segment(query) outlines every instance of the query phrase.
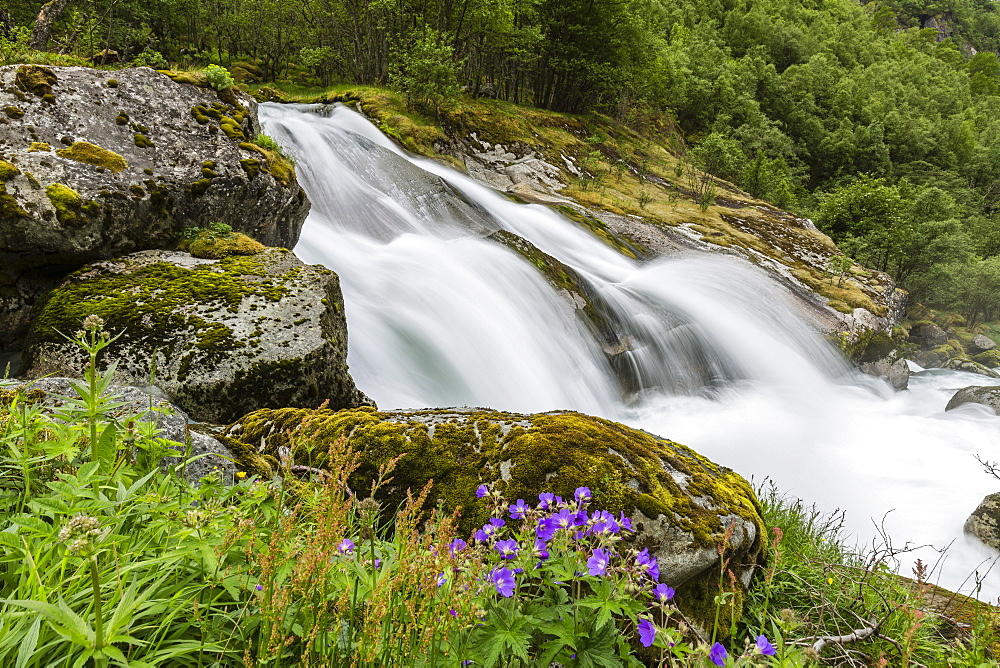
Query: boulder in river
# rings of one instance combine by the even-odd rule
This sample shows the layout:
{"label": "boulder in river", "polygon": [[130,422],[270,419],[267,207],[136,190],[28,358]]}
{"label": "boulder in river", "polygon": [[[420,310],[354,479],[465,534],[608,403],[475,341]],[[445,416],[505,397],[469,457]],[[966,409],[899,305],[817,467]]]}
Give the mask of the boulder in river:
{"label": "boulder in river", "polygon": [[996,348],[997,346],[996,342],[982,334],[977,334],[971,343],[968,347],[969,352],[976,354],[982,353]]}
{"label": "boulder in river", "polygon": [[122,335],[102,352],[101,365],[116,363],[119,383],[150,385],[150,374],[171,400],[198,420],[225,423],[259,408],[291,406],[314,407],[327,400],[332,408],[348,408],[371,403],[355,386],[346,366],[347,336],[343,301],[337,276],[328,269],[303,264],[291,251],[271,248],[255,255],[202,259],[180,251],[142,251],[123,258],[95,263],[76,272],[46,297],[35,318],[22,366],[28,378],[50,375],[81,377],[87,360],[80,348],[63,337],[78,330],[84,318],[92,313],[104,319],[107,332]]}
{"label": "boulder in river", "polygon": [[995,493],[987,496],[970,516],[965,524],[965,531],[977,537],[987,545],[1000,551],[1000,493]]}
{"label": "boulder in river", "polygon": [[952,410],[966,403],[977,403],[991,408],[994,412],[1000,415],[1000,387],[996,386],[969,386],[958,391],[949,401],[945,410]]}
{"label": "boulder in river", "polygon": [[[361,408],[343,411],[286,409],[257,411],[240,419],[219,436],[246,472],[269,478],[279,471],[279,462],[322,468],[331,444],[342,438],[360,454],[360,465],[348,482],[359,499],[368,495],[379,467],[402,455],[389,482],[376,494],[383,507],[394,510],[406,500],[407,490],[419,491],[433,479],[426,504],[442,503],[447,512],[462,507],[461,530],[468,535],[490,518],[488,503],[475,494],[482,483],[504,495],[511,503],[520,498],[535,506],[540,492],[552,492],[570,500],[576,487],[589,486],[593,497],[591,508],[630,515],[637,531],[631,540],[634,549],[646,548],[659,559],[661,580],[678,588],[678,602],[701,625],[710,629],[719,585],[720,548],[743,591],[763,556],[763,524],[756,495],[744,478],[677,443],[603,419],[569,411],[527,415],[480,409],[381,411]],[[742,594],[725,610],[739,618]],[[307,438],[294,437],[300,425]]]}
{"label": "boulder in river", "polygon": [[977,374],[992,378],[1000,378],[1000,374],[980,363],[967,358],[956,357],[949,360],[942,365],[942,368]]}
{"label": "boulder in river", "polygon": [[[293,247],[310,206],[296,180],[293,165],[279,153],[256,143],[259,129],[255,100],[230,89],[219,93],[205,86],[177,83],[166,74],[142,67],[110,72],[80,67],[49,67],[38,65],[9,65],[0,69],[0,183],[0,350],[10,347],[26,332],[28,311],[39,294],[85,263],[147,249],[175,247],[177,236],[187,228],[223,223],[267,245]],[[192,74],[189,80],[205,83]]]}

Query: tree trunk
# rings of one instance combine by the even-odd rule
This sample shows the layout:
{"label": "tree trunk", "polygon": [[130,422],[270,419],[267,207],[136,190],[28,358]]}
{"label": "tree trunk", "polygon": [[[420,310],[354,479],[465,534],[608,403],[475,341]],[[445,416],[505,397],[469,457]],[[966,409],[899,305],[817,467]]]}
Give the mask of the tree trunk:
{"label": "tree trunk", "polygon": [[9,38],[13,30],[13,23],[7,10],[0,8],[0,38]]}
{"label": "tree trunk", "polygon": [[49,40],[53,25],[60,19],[71,0],[52,0],[42,6],[34,25],[29,45],[33,50],[44,50]]}

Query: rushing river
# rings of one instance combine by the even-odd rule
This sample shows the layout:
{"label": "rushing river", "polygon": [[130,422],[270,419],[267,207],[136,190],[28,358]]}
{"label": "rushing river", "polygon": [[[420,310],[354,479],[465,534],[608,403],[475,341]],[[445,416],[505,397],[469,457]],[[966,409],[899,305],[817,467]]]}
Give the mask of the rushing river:
{"label": "rushing river", "polygon": [[[405,155],[364,118],[347,109],[264,104],[260,110],[266,131],[296,158],[299,180],[313,204],[295,252],[306,262],[324,264],[340,275],[349,326],[349,365],[357,384],[383,408],[477,406],[522,412],[573,409],[617,420],[683,443],[759,483],[769,477],[783,492],[817,504],[823,511],[845,510],[847,531],[861,545],[879,544],[886,535],[895,547],[914,546],[899,557],[899,572],[909,575],[916,558],[936,568],[931,579],[951,589],[974,594],[978,581],[984,601],[1000,597],[1000,563],[990,572],[998,553],[962,533],[963,522],[985,495],[1000,490],[1000,482],[986,474],[975,458],[1000,459],[1000,419],[983,407],[969,406],[945,414],[944,406],[957,388],[1000,383],[977,375],[941,370],[920,371],[911,377],[909,391],[894,393],[885,383],[851,372],[836,353],[796,317],[782,288],[746,262],[706,255],[669,258],[641,265],[621,255],[581,227],[543,206],[518,204],[438,163]],[[586,326],[566,297],[551,286],[533,264],[489,237],[502,229],[519,236],[576,271],[604,325],[598,333]]]}

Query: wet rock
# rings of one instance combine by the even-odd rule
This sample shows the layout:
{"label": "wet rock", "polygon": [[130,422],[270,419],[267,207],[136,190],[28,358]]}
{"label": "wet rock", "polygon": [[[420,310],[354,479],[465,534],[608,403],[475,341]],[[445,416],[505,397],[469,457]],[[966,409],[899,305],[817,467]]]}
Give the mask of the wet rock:
{"label": "wet rock", "polygon": [[[393,479],[376,494],[383,507],[395,510],[406,498],[407,489],[417,491],[434,480],[426,504],[441,503],[447,512],[462,507],[460,530],[467,536],[490,518],[488,503],[475,495],[481,483],[501,492],[511,503],[520,498],[535,506],[539,492],[553,492],[569,500],[578,486],[589,486],[594,499],[590,510],[602,509],[631,516],[636,528],[630,547],[647,549],[659,559],[661,580],[678,588],[678,602],[700,626],[710,628],[719,579],[719,546],[742,586],[747,586],[762,553],[763,526],[758,503],[750,485],[739,475],[706,459],[685,446],[603,419],[570,412],[525,415],[480,409],[385,411],[364,408],[343,412],[294,410],[259,411],[243,417],[219,436],[248,473],[271,477],[285,448],[288,463],[322,467],[330,445],[342,437],[361,454],[361,463],[348,484],[359,497],[367,496],[379,466],[403,454],[392,473]],[[292,434],[302,424],[311,436],[297,440]]]}
{"label": "wet rock", "polygon": [[991,408],[996,414],[1000,415],[1000,387],[992,386],[971,386],[959,390],[949,401],[945,409],[946,411],[954,409],[966,403],[977,403]]}
{"label": "wet rock", "polygon": [[1000,373],[988,368],[982,364],[967,358],[952,358],[943,364],[942,368],[973,373],[993,378],[1000,378]]}
{"label": "wet rock", "polygon": [[147,68],[131,68],[109,73],[84,67],[0,66],[0,283],[15,286],[0,294],[0,328],[0,350],[24,334],[27,315],[42,283],[52,283],[86,263],[146,249],[175,247],[178,234],[187,227],[223,223],[268,245],[293,247],[310,206],[287,160],[252,143],[259,130],[255,101],[249,97],[173,81],[170,77]]}
{"label": "wet rock", "polygon": [[59,334],[76,332],[87,315],[96,314],[105,320],[106,331],[122,335],[102,352],[101,365],[118,364],[117,378],[123,383],[147,385],[151,375],[171,400],[198,420],[223,424],[260,407],[315,406],[326,400],[332,408],[350,408],[371,402],[355,386],[346,367],[347,332],[338,277],[320,266],[305,265],[286,249],[269,249],[260,254],[209,260],[176,251],[144,251],[121,258],[85,266],[49,294],[33,323],[22,366],[25,377],[34,378],[52,374],[80,378],[87,363],[82,351]]}
{"label": "wet rock", "polygon": [[973,535],[992,548],[1000,550],[1000,493],[995,493],[987,496],[970,516],[964,525],[965,531]]}
{"label": "wet rock", "polygon": [[909,368],[905,360],[901,355],[896,341],[884,332],[870,330],[861,334],[856,342],[846,346],[845,352],[850,360],[855,363],[860,371],[866,374],[886,380],[897,391],[908,388]]}

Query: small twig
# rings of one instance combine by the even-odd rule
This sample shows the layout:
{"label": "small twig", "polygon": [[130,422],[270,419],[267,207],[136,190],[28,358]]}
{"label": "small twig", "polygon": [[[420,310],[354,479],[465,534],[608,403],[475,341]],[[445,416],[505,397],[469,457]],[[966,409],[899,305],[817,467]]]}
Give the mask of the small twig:
{"label": "small twig", "polygon": [[288,468],[293,473],[299,474],[304,473],[312,473],[321,477],[332,478],[332,475],[327,471],[318,468],[301,465],[293,465]]}
{"label": "small twig", "polygon": [[825,646],[831,643],[842,644],[860,641],[878,634],[879,623],[872,622],[872,625],[861,629],[856,629],[850,634],[839,636],[827,636],[821,637],[814,642],[812,648],[815,652],[820,653]]}

